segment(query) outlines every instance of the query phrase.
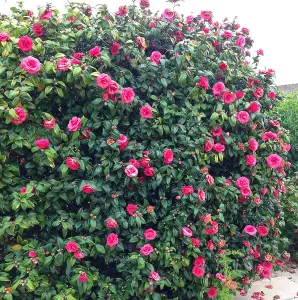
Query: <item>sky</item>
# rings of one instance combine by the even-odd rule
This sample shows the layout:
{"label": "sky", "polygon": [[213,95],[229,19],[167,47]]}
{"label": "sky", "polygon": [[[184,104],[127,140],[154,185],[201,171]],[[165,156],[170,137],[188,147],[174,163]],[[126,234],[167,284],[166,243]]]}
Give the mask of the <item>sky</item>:
{"label": "sky", "polygon": [[[298,24],[297,22],[298,0],[251,0],[247,1],[241,0],[185,0],[180,4],[179,11],[183,15],[195,14],[199,14],[201,10],[209,10],[213,12],[213,19],[221,21],[226,17],[233,19],[236,15],[238,18],[238,23],[242,26],[250,29],[250,34],[254,42],[254,51],[260,48],[264,50],[265,55],[261,58],[260,65],[261,69],[266,68],[273,68],[276,72],[276,84],[280,85],[287,84],[298,83],[298,61],[297,57],[298,41]],[[59,9],[63,9],[67,0],[24,0],[24,7],[32,10],[49,2]],[[130,0],[81,0],[92,5],[101,4],[107,4],[111,11],[116,11],[120,5],[128,5],[133,2]],[[162,12],[166,8],[172,5],[164,0],[150,0],[151,8],[154,12],[158,10]],[[18,0],[0,0],[1,8],[1,13],[7,13],[9,7],[15,5]]]}

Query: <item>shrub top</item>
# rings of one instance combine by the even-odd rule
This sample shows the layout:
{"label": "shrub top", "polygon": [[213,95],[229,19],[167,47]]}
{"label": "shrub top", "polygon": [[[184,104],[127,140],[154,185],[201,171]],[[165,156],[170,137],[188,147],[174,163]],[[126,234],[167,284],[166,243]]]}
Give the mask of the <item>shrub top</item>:
{"label": "shrub top", "polygon": [[250,278],[258,274],[263,277],[269,277],[273,268],[283,264],[282,252],[278,248],[280,228],[283,224],[283,213],[279,204],[286,189],[284,182],[285,170],[291,165],[285,160],[289,147],[287,134],[276,120],[272,120],[263,113],[278,101],[279,96],[273,83],[274,69],[255,72],[262,50],[258,50],[256,55],[249,53],[253,42],[247,29],[232,21],[214,22],[211,11],[203,11],[198,15],[184,17],[179,15],[176,1],[171,1],[173,8],[165,10],[161,16],[149,11],[149,1],[141,0],[139,5],[123,6],[113,15],[103,4],[94,10],[84,4],[71,3],[65,15],[49,6],[40,11],[38,16],[21,8],[12,8],[12,15],[0,20],[0,88],[1,92],[0,103],[0,242],[0,295],[6,299],[67,299],[196,299],[212,298],[225,299],[231,291],[247,289]]}

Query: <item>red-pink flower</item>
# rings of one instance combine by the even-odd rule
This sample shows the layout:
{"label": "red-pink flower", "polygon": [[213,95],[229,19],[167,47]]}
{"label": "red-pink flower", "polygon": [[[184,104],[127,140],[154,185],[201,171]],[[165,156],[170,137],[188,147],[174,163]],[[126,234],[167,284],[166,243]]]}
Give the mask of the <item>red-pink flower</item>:
{"label": "red-pink flower", "polygon": [[117,228],[118,226],[118,224],[116,220],[112,218],[109,218],[106,222],[106,226],[109,228]]}
{"label": "red-pink flower", "polygon": [[25,187],[23,187],[19,190],[20,194],[25,194],[27,190],[27,188]]}
{"label": "red-pink flower", "polygon": [[73,132],[79,130],[81,127],[81,118],[75,117],[74,117],[70,120],[69,121],[68,126],[68,130]]}
{"label": "red-pink flower", "polygon": [[50,10],[45,10],[40,17],[41,20],[46,20],[52,17],[52,11]]}
{"label": "red-pink flower", "polygon": [[80,164],[76,161],[77,160],[71,157],[67,157],[66,160],[66,164],[68,168],[74,170],[78,170],[80,166]]}
{"label": "red-pink flower", "polygon": [[197,238],[191,238],[192,244],[194,247],[200,247],[201,245],[200,239],[199,241]]}
{"label": "red-pink flower", "polygon": [[170,149],[166,149],[163,154],[164,160],[165,163],[168,164],[172,163],[172,162],[174,158],[174,154],[172,150]]}
{"label": "red-pink flower", "polygon": [[149,177],[153,177],[155,174],[155,172],[153,168],[151,167],[145,167],[144,170],[144,175],[145,175]]}
{"label": "red-pink flower", "polygon": [[265,226],[258,226],[257,229],[258,234],[263,237],[267,236],[269,232],[268,228]]}
{"label": "red-pink flower", "polygon": [[78,251],[78,245],[77,243],[73,241],[70,241],[66,244],[65,248],[67,252],[73,253]]}
{"label": "red-pink flower", "polygon": [[213,136],[218,137],[222,135],[222,128],[219,126],[214,129],[211,129],[211,132]]}
{"label": "red-pink flower", "polygon": [[119,89],[119,87],[117,83],[118,82],[116,82],[112,80],[109,85],[106,89],[106,92],[107,90],[108,94],[113,95],[117,93],[118,93]]}
{"label": "red-pink flower", "polygon": [[105,89],[109,87],[110,85],[112,80],[111,80],[110,76],[104,73],[103,73],[99,75],[96,79],[97,84],[100,88]]}
{"label": "red-pink flower", "polygon": [[132,88],[128,87],[122,90],[121,97],[122,102],[127,104],[133,102],[135,94]]}
{"label": "red-pink flower", "polygon": [[199,201],[204,201],[206,198],[206,194],[204,190],[200,189],[199,189],[197,193]]}
{"label": "red-pink flower", "polygon": [[205,273],[204,269],[198,266],[194,266],[192,270],[193,275],[197,277],[203,277],[203,276]]}
{"label": "red-pink flower", "polygon": [[246,225],[244,229],[244,232],[249,235],[256,235],[257,231],[257,230],[254,226],[250,225]]}
{"label": "red-pink flower", "polygon": [[140,252],[141,254],[145,256],[149,256],[154,250],[152,246],[149,244],[145,244],[145,245],[141,247]]}
{"label": "red-pink flower", "polygon": [[274,92],[273,93],[272,91],[268,93],[268,97],[273,100],[274,98],[275,100],[275,96],[276,96]]}
{"label": "red-pink flower", "polygon": [[193,233],[191,229],[187,227],[183,227],[182,230],[183,235],[186,237],[192,237]]}
{"label": "red-pink flower", "polygon": [[116,13],[117,16],[123,16],[127,15],[128,9],[128,7],[126,6],[120,6],[118,9],[118,11]]}
{"label": "red-pink flower", "polygon": [[86,194],[90,194],[95,192],[95,191],[91,186],[90,184],[87,184],[82,187],[82,192]]}
{"label": "red-pink flower", "polygon": [[57,69],[60,71],[67,71],[71,65],[71,60],[68,59],[64,57],[63,58],[58,61],[57,60],[56,66],[57,64]]}
{"label": "red-pink flower", "polygon": [[175,12],[170,9],[169,10],[168,8],[164,10],[163,15],[164,18],[171,21],[172,20],[175,18]]}
{"label": "red-pink flower", "polygon": [[248,112],[253,113],[260,112],[260,107],[258,102],[254,101],[253,102],[252,101],[247,109]]}
{"label": "red-pink flower", "polygon": [[110,247],[115,247],[118,243],[119,242],[118,235],[114,233],[110,233],[112,234],[109,234],[106,241],[106,245]]}
{"label": "red-pink flower", "polygon": [[258,142],[253,138],[252,137],[249,141],[249,149],[252,151],[257,151],[257,150],[259,146]]}
{"label": "red-pink flower", "polygon": [[214,179],[211,175],[207,174],[209,175],[206,175],[206,180],[209,186],[213,185],[214,183]]}
{"label": "red-pink flower", "polygon": [[133,215],[134,213],[138,208],[138,206],[133,204],[128,204],[126,207],[126,209],[129,215]]}
{"label": "red-pink flower", "polygon": [[249,187],[244,187],[240,189],[240,192],[242,196],[247,197],[251,195],[251,191]]}
{"label": "red-pink flower", "polygon": [[241,188],[248,187],[249,187],[250,183],[249,179],[243,176],[241,177],[239,177],[236,181],[236,186],[241,189]]}
{"label": "red-pink flower", "polygon": [[18,46],[20,50],[24,52],[28,52],[32,50],[33,44],[33,42],[31,38],[27,36],[23,36],[19,39],[18,44]]}
{"label": "red-pink flower", "polygon": [[194,193],[194,188],[191,186],[184,186],[181,191],[184,195],[188,195]]}
{"label": "red-pink flower", "polygon": [[0,32],[0,42],[4,42],[8,41],[10,37],[8,33],[6,33]]}
{"label": "red-pink flower", "polygon": [[115,42],[114,41],[110,48],[110,51],[112,55],[114,55],[119,54],[119,50],[121,45],[119,43]]}
{"label": "red-pink flower", "polygon": [[244,111],[240,111],[236,116],[236,119],[240,122],[238,123],[244,124],[248,123],[250,120],[250,116],[248,112]]}
{"label": "red-pink flower", "polygon": [[237,40],[236,42],[236,46],[243,48],[245,45],[246,41],[244,36],[240,35]]}
{"label": "red-pink flower", "polygon": [[140,108],[140,113],[141,117],[146,119],[151,118],[153,114],[152,109],[149,105],[145,105]]}
{"label": "red-pink flower", "polygon": [[160,276],[157,272],[153,271],[151,271],[148,277],[149,279],[153,279],[155,281],[159,281],[160,280]]}
{"label": "red-pink flower", "polygon": [[213,148],[214,144],[214,140],[212,139],[210,140],[206,140],[205,142],[204,149],[206,152],[210,152]]}
{"label": "red-pink flower", "polygon": [[47,119],[43,122],[43,126],[48,129],[53,129],[55,127],[56,123],[56,122],[55,118],[50,118],[52,119]]}
{"label": "red-pink flower", "polygon": [[207,296],[210,298],[215,298],[217,295],[217,289],[214,287],[210,287],[208,293],[207,291]]}
{"label": "red-pink flower", "polygon": [[257,89],[253,91],[254,96],[259,99],[260,98],[262,98],[264,93],[263,89],[261,88],[257,88]]}
{"label": "red-pink flower", "polygon": [[22,123],[27,119],[28,115],[23,108],[19,107],[16,107],[14,110],[17,116],[18,116],[17,119],[13,118],[10,119],[12,123],[16,124],[17,125],[21,124]]}
{"label": "red-pink flower", "polygon": [[129,162],[131,164],[137,168],[137,169],[140,168],[141,165],[139,161],[135,159],[130,159]]}
{"label": "red-pink flower", "polygon": [[83,252],[78,251],[74,253],[74,257],[77,259],[83,259],[85,256]]}
{"label": "red-pink flower", "polygon": [[89,55],[92,57],[99,57],[101,54],[101,48],[98,46],[96,46],[94,47],[89,50]]}
{"label": "red-pink flower", "polygon": [[35,143],[36,147],[37,147],[41,149],[47,149],[50,145],[49,141],[46,139],[38,139]]}
{"label": "red-pink flower", "polygon": [[125,169],[125,173],[128,177],[132,178],[137,177],[138,173],[138,169],[134,166],[132,165],[128,165]]}
{"label": "red-pink flower", "polygon": [[37,23],[33,25],[33,31],[35,35],[35,36],[40,37],[44,35],[44,29],[42,25],[43,24]]}
{"label": "red-pink flower", "polygon": [[253,155],[246,155],[246,165],[252,167],[254,167],[256,164],[256,157]]}
{"label": "red-pink flower", "polygon": [[86,273],[85,272],[81,272],[79,278],[77,279],[81,282],[88,282],[88,278]]}
{"label": "red-pink flower", "polygon": [[228,92],[224,92],[222,96],[224,103],[229,104],[234,102],[236,98],[236,95],[234,93],[227,91]]}
{"label": "red-pink flower", "polygon": [[280,167],[282,162],[282,158],[278,155],[276,154],[272,154],[268,156],[266,160],[267,162],[268,167],[274,169]]}
{"label": "red-pink flower", "polygon": [[121,133],[119,139],[117,139],[117,144],[118,142],[120,151],[122,151],[128,146],[129,142],[127,136],[126,136],[122,134]]}
{"label": "red-pink flower", "polygon": [[224,152],[225,150],[225,146],[219,143],[218,143],[214,145],[213,148],[216,152],[221,153],[219,152]]}
{"label": "red-pink flower", "polygon": [[157,51],[153,51],[151,54],[150,58],[150,62],[152,62],[156,64],[156,65],[160,65],[160,61],[162,56],[160,52]]}
{"label": "red-pink flower", "polygon": [[206,90],[209,88],[209,83],[207,78],[202,76],[200,76],[198,84],[197,82],[196,85],[197,87],[201,87]]}
{"label": "red-pink flower", "polygon": [[41,67],[40,68],[40,64],[39,60],[31,56],[27,56],[29,57],[24,58],[21,63],[21,68],[27,72],[31,74],[35,74],[39,72]]}
{"label": "red-pink flower", "polygon": [[151,228],[148,229],[144,231],[144,235],[145,239],[150,240],[154,240],[156,237],[156,231]]}
{"label": "red-pink flower", "polygon": [[212,12],[211,11],[203,10],[202,12],[201,10],[200,16],[202,19],[207,21],[211,20],[212,16]]}
{"label": "red-pink flower", "polygon": [[236,93],[236,97],[239,99],[243,98],[244,94],[245,93],[241,91],[237,91]]}
{"label": "red-pink flower", "polygon": [[150,5],[149,0],[140,0],[140,6],[142,9],[149,8]]}
{"label": "red-pink flower", "polygon": [[227,64],[223,62],[222,61],[219,65],[219,69],[223,71],[226,70],[227,70]]}
{"label": "red-pink flower", "polygon": [[226,280],[226,278],[223,274],[219,273],[216,273],[216,277],[215,275],[216,279],[217,279],[223,282],[227,281]]}
{"label": "red-pink flower", "polygon": [[201,256],[199,256],[195,259],[194,264],[196,266],[198,266],[203,267],[205,264],[205,259]]}
{"label": "red-pink flower", "polygon": [[28,255],[30,258],[34,258],[38,255],[37,254],[34,250],[30,250],[28,254]]}
{"label": "red-pink flower", "polygon": [[213,94],[217,96],[217,95],[221,95],[224,90],[225,90],[225,86],[223,82],[219,82],[215,83],[212,89],[213,90]]}
{"label": "red-pink flower", "polygon": [[207,249],[209,250],[213,250],[215,246],[214,245],[213,240],[212,242],[211,240],[207,242]]}

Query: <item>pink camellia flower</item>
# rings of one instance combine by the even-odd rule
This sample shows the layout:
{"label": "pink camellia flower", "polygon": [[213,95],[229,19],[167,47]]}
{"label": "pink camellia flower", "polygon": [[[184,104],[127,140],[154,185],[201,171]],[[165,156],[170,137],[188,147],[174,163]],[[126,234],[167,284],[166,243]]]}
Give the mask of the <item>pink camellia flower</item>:
{"label": "pink camellia flower", "polygon": [[85,133],[83,131],[81,134],[82,139],[84,140],[88,139],[89,141],[91,138],[91,134],[90,136],[91,130],[88,128],[86,128]]}
{"label": "pink camellia flower", "polygon": [[32,50],[33,44],[33,42],[31,38],[27,36],[23,36],[19,39],[18,44],[18,46],[20,50],[24,52],[28,52]]}
{"label": "pink camellia flower", "polygon": [[136,41],[139,46],[140,46],[142,50],[145,50],[147,47],[146,42],[144,37],[137,37]]}
{"label": "pink camellia flower", "polygon": [[96,78],[96,82],[99,87],[103,89],[105,89],[109,87],[110,85],[112,80],[111,79],[109,75],[103,73],[101,74]]}
{"label": "pink camellia flower", "polygon": [[216,279],[217,279],[223,282],[227,281],[226,280],[226,278],[223,274],[219,273],[216,273],[216,277],[215,275]]}
{"label": "pink camellia flower", "polygon": [[219,126],[214,129],[211,129],[210,132],[211,132],[213,136],[218,137],[222,135],[222,128]]}
{"label": "pink camellia flower", "polygon": [[129,142],[127,136],[126,136],[122,134],[121,133],[119,139],[117,139],[117,144],[118,142],[120,151],[122,151],[128,146]]}
{"label": "pink camellia flower", "polygon": [[197,238],[191,238],[192,244],[194,247],[200,247],[201,245],[200,239],[199,241]]}
{"label": "pink camellia flower", "polygon": [[240,192],[242,196],[247,197],[251,195],[251,191],[249,187],[244,187],[240,189]]}
{"label": "pink camellia flower", "polygon": [[118,243],[119,242],[118,235],[114,233],[110,233],[112,234],[109,234],[106,241],[106,245],[110,247],[115,247]]}
{"label": "pink camellia flower", "polygon": [[106,92],[107,90],[108,94],[113,95],[117,93],[118,93],[119,89],[119,87],[117,83],[118,82],[116,82],[112,80],[109,85],[106,89]]}
{"label": "pink camellia flower", "polygon": [[263,49],[259,49],[255,52],[257,52],[257,55],[262,55],[263,57],[264,53]]}
{"label": "pink camellia flower", "polygon": [[48,129],[52,129],[54,128],[56,124],[56,119],[54,118],[50,118],[52,119],[47,119],[43,122],[43,126]]}
{"label": "pink camellia flower", "polygon": [[250,225],[246,225],[244,229],[244,232],[249,235],[256,235],[257,231],[257,230],[254,226]]}
{"label": "pink camellia flower", "polygon": [[0,32],[0,42],[4,42],[8,41],[10,37],[8,33],[6,33]]}
{"label": "pink camellia flower", "polygon": [[24,58],[21,63],[21,68],[25,71],[31,74],[35,74],[39,72],[41,67],[40,68],[40,64],[39,60],[31,56],[27,56],[29,57]]}
{"label": "pink camellia flower", "polygon": [[247,109],[248,112],[253,113],[260,112],[260,107],[258,102],[254,101],[253,102],[252,101]]}
{"label": "pink camellia flower", "polygon": [[52,11],[50,10],[45,10],[40,17],[41,20],[46,20],[51,18],[52,16]]}
{"label": "pink camellia flower", "polygon": [[38,139],[35,143],[36,147],[37,147],[43,150],[43,149],[47,149],[50,145],[49,141],[46,139]]}
{"label": "pink camellia flower", "polygon": [[152,246],[149,244],[145,244],[145,245],[141,247],[140,252],[141,254],[145,256],[149,256],[154,250]]}
{"label": "pink camellia flower", "polygon": [[112,218],[108,219],[106,222],[106,226],[109,228],[117,228],[118,226],[118,224],[116,220]]}
{"label": "pink camellia flower", "polygon": [[237,91],[236,93],[236,97],[239,99],[243,98],[244,94],[245,93],[241,91]]}
{"label": "pink camellia flower", "polygon": [[85,256],[86,255],[82,252],[78,251],[74,253],[74,257],[77,259],[83,259]]}
{"label": "pink camellia flower", "polygon": [[149,8],[150,5],[149,0],[140,0],[140,5],[141,9]]}
{"label": "pink camellia flower", "polygon": [[116,13],[117,16],[123,16],[127,15],[128,11],[128,7],[126,6],[120,6],[118,9],[118,11]]}
{"label": "pink camellia flower", "polygon": [[236,98],[236,95],[234,93],[230,92],[224,92],[222,96],[222,98],[224,102],[224,103],[229,104],[234,102]]}
{"label": "pink camellia flower", "polygon": [[157,272],[153,271],[151,271],[148,277],[149,279],[153,279],[155,281],[159,281],[161,279],[159,274]]}
{"label": "pink camellia flower", "polygon": [[215,246],[214,245],[213,240],[212,242],[211,240],[207,242],[207,249],[209,250],[213,250]]}
{"label": "pink camellia flower", "polygon": [[78,251],[78,245],[77,243],[73,241],[68,241],[65,247],[65,248],[67,252],[74,253]]}
{"label": "pink camellia flower", "polygon": [[133,178],[138,176],[138,170],[135,166],[131,165],[128,165],[125,169],[125,173],[128,177]]}
{"label": "pink camellia flower", "polygon": [[67,71],[71,65],[71,60],[68,59],[64,57],[63,58],[58,61],[57,60],[56,66],[57,64],[57,69],[60,71]]}
{"label": "pink camellia flower", "polygon": [[199,189],[197,193],[199,201],[204,201],[206,198],[206,194],[204,190],[200,189]]}
{"label": "pink camellia flower", "polygon": [[209,175],[206,175],[206,180],[209,186],[213,185],[214,183],[214,179],[211,175],[207,174]]}
{"label": "pink camellia flower", "polygon": [[278,138],[277,134],[270,131],[266,132],[262,134],[262,139],[263,141],[274,140],[278,140]]}
{"label": "pink camellia flower", "polygon": [[220,153],[225,151],[225,146],[219,143],[218,143],[214,145],[213,148],[216,152]]}
{"label": "pink camellia flower", "polygon": [[219,69],[223,71],[227,70],[227,66],[228,67],[226,63],[222,62],[219,64]]}
{"label": "pink camellia flower", "polygon": [[200,16],[202,19],[207,21],[211,20],[212,16],[212,12],[211,11],[203,10],[202,12],[201,10]]}
{"label": "pink camellia flower", "polygon": [[83,58],[84,54],[85,53],[80,52],[76,52],[74,53],[73,53],[72,57],[77,59],[80,60]]}
{"label": "pink camellia flower", "polygon": [[151,167],[145,167],[144,170],[144,174],[149,177],[153,177],[155,174],[155,172],[153,168]]}
{"label": "pink camellia flower", "polygon": [[213,89],[212,87],[213,93],[216,96],[221,95],[224,90],[225,90],[225,86],[223,82],[216,82],[218,83],[214,84]]}
{"label": "pink camellia flower", "polygon": [[261,204],[261,200],[260,197],[255,197],[254,199],[254,203],[257,205]]}
{"label": "pink camellia flower", "polygon": [[252,137],[249,141],[249,149],[252,151],[257,151],[257,150],[259,146],[258,142],[253,138]]}
{"label": "pink camellia flower", "polygon": [[121,45],[119,43],[115,42],[114,41],[110,48],[110,52],[112,55],[116,55],[119,54],[119,50]]}
{"label": "pink camellia flower", "polygon": [[217,295],[217,289],[214,287],[209,287],[209,291],[207,292],[207,296],[210,298],[215,298]]}
{"label": "pink camellia flower", "polygon": [[268,97],[273,100],[274,99],[275,99],[276,94],[275,93],[271,91],[271,92],[268,93]]}
{"label": "pink camellia flower", "polygon": [[82,187],[82,192],[86,194],[90,194],[95,192],[95,191],[91,186],[90,184],[87,184]]}
{"label": "pink camellia flower", "polygon": [[138,206],[133,204],[128,204],[126,208],[127,211],[129,215],[133,215],[138,208]]}
{"label": "pink camellia flower", "polygon": [[140,108],[140,113],[141,117],[146,119],[151,118],[153,114],[152,109],[149,105],[145,105]]}
{"label": "pink camellia flower", "polygon": [[195,259],[194,264],[196,266],[198,266],[203,267],[205,264],[205,259],[201,256],[199,256]]}
{"label": "pink camellia flower", "polygon": [[74,117],[70,120],[69,121],[68,126],[68,130],[73,132],[79,130],[81,127],[81,118],[75,117]]}
{"label": "pink camellia flower", "polygon": [[241,188],[248,187],[249,187],[250,183],[249,179],[243,176],[241,177],[239,177],[236,181],[236,186],[241,189]]}
{"label": "pink camellia flower", "polygon": [[191,24],[194,19],[194,17],[190,15],[186,17],[186,22],[189,26]]}
{"label": "pink camellia flower", "polygon": [[183,227],[182,230],[183,235],[186,237],[192,237],[193,233],[191,229],[187,227]]}
{"label": "pink camellia flower", "polygon": [[241,111],[237,113],[236,118],[239,122],[239,123],[244,124],[248,123],[250,120],[250,116],[248,112],[245,111]]}
{"label": "pink camellia flower", "polygon": [[94,47],[89,50],[89,55],[92,57],[99,57],[101,54],[101,48],[98,46],[96,46]]}
{"label": "pink camellia flower", "polygon": [[256,157],[253,155],[246,155],[246,165],[252,167],[254,167],[256,164]]}
{"label": "pink camellia flower", "polygon": [[27,188],[25,187],[23,187],[19,190],[20,194],[25,194],[27,190]]}
{"label": "pink camellia flower", "polygon": [[282,158],[278,155],[276,154],[272,154],[268,156],[266,160],[267,162],[268,167],[274,169],[280,167],[282,162]]}
{"label": "pink camellia flower", "polygon": [[198,84],[197,82],[196,85],[197,87],[201,87],[206,90],[209,88],[209,82],[207,78],[202,76],[200,76]]}
{"label": "pink camellia flower", "polygon": [[276,120],[270,120],[269,124],[273,127],[280,127],[280,122]]}
{"label": "pink camellia flower", "polygon": [[164,18],[171,21],[175,18],[175,12],[170,9],[168,9],[168,8],[164,10],[163,15]]}
{"label": "pink camellia flower", "polygon": [[160,61],[162,57],[161,53],[157,51],[153,51],[151,54],[150,58],[150,62],[157,64],[155,65],[160,65]]}
{"label": "pink camellia flower", "polygon": [[150,161],[149,157],[145,156],[146,157],[143,157],[140,161],[141,166],[145,167],[149,167],[150,165]]}
{"label": "pink camellia flower", "polygon": [[43,24],[37,23],[33,25],[33,31],[35,35],[35,36],[40,37],[42,37],[44,34],[44,29],[42,25]]}
{"label": "pink camellia flower", "polygon": [[144,231],[144,235],[145,239],[150,240],[154,240],[156,237],[156,231],[151,228],[148,229]]}
{"label": "pink camellia flower", "polygon": [[88,278],[86,273],[85,272],[81,272],[79,278],[78,279],[79,281],[85,283],[83,282],[88,282]]}
{"label": "pink camellia flower", "polygon": [[267,236],[269,231],[267,227],[265,226],[258,226],[257,229],[258,234],[263,237]]}
{"label": "pink camellia flower", "polygon": [[203,276],[205,273],[204,269],[198,266],[194,266],[192,270],[193,275],[197,277],[203,277]]}
{"label": "pink camellia flower", "polygon": [[122,102],[127,104],[133,102],[135,94],[132,88],[128,87],[122,90],[121,97]]}
{"label": "pink camellia flower", "polygon": [[222,35],[223,38],[228,39],[233,36],[233,33],[231,31],[227,30],[226,29]]}
{"label": "pink camellia flower", "polygon": [[68,168],[73,170],[77,170],[79,169],[80,165],[75,159],[71,157],[67,157],[66,160],[66,164]]}
{"label": "pink camellia flower", "polygon": [[137,169],[140,168],[141,165],[139,161],[135,159],[130,159],[129,162],[131,164],[137,168]]}
{"label": "pink camellia flower", "polygon": [[165,163],[168,164],[172,163],[172,162],[174,158],[174,154],[172,150],[170,149],[166,149],[163,154],[164,160]]}
{"label": "pink camellia flower", "polygon": [[210,140],[206,140],[204,147],[204,149],[206,152],[210,152],[213,148],[214,144],[214,140],[212,139]]}
{"label": "pink camellia flower", "polygon": [[245,37],[241,35],[240,35],[237,40],[236,42],[236,46],[241,47],[239,48],[243,48],[245,46],[246,42]]}
{"label": "pink camellia flower", "polygon": [[13,118],[10,119],[11,122],[17,125],[21,124],[22,123],[27,119],[28,115],[24,110],[24,109],[20,107],[16,107],[14,110],[15,112],[18,117],[17,119]]}
{"label": "pink camellia flower", "polygon": [[264,93],[263,89],[261,88],[257,88],[257,89],[253,91],[254,96],[259,99],[260,98],[262,98]]}
{"label": "pink camellia flower", "polygon": [[191,186],[184,186],[181,191],[184,195],[188,195],[194,193],[194,188]]}
{"label": "pink camellia flower", "polygon": [[30,258],[34,258],[38,255],[37,254],[34,250],[30,250],[28,254],[28,255]]}

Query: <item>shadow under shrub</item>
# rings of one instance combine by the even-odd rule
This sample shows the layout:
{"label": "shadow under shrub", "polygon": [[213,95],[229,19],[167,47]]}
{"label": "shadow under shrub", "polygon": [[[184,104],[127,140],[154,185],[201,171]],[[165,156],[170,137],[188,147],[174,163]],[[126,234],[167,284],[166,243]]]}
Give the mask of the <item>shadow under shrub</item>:
{"label": "shadow under shrub", "polygon": [[283,255],[282,248],[288,241],[279,237],[285,219],[281,204],[286,190],[285,176],[289,165],[287,161],[288,135],[276,120],[271,120],[262,113],[279,100],[273,81],[273,69],[255,72],[262,50],[255,56],[249,53],[252,43],[248,29],[240,27],[235,21],[213,22],[211,12],[203,11],[197,16],[183,17],[169,8],[160,16],[150,13],[148,1],[142,0],[140,6],[120,7],[115,16],[103,5],[94,10],[85,5],[72,4],[65,15],[49,7],[40,11],[38,16],[21,8],[12,8],[12,15],[0,20],[0,91],[0,213],[0,297],[6,299],[204,299],[212,298],[227,299],[238,290],[246,291],[253,276],[270,277],[273,269],[283,265],[287,255]]}

